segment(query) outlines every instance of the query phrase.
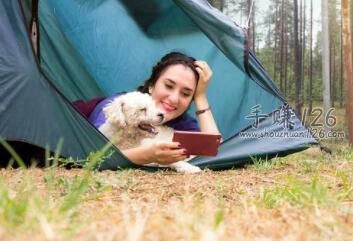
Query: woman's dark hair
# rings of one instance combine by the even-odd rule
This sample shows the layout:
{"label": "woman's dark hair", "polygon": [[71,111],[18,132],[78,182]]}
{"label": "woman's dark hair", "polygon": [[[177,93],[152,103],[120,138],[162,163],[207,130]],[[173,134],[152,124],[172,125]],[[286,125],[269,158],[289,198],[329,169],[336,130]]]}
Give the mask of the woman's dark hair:
{"label": "woman's dark hair", "polygon": [[137,90],[143,93],[149,93],[149,87],[154,86],[159,78],[166,69],[170,66],[180,64],[184,65],[185,67],[189,67],[193,72],[195,76],[196,81],[198,81],[199,77],[199,75],[193,63],[196,59],[190,57],[185,54],[178,52],[171,52],[162,57],[160,61],[153,67],[151,77],[145,81],[144,84],[138,87]]}

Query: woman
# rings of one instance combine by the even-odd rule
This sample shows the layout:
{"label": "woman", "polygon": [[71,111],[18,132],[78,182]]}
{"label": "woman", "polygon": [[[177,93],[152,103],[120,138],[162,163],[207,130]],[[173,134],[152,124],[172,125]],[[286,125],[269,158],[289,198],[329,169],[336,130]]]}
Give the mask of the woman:
{"label": "woman", "polygon": [[[164,124],[177,130],[192,131],[200,131],[218,134],[219,132],[208,103],[206,93],[207,87],[212,75],[212,71],[206,62],[198,60],[181,53],[175,52],[171,52],[163,57],[153,68],[151,76],[144,84],[137,89],[141,92],[149,93],[155,101],[158,107],[164,110],[166,120]],[[121,150],[126,157],[133,162],[137,164],[146,164],[151,163],[168,164],[188,158],[188,153],[179,147],[179,143],[175,142],[165,142],[147,146]],[[92,113],[89,118],[92,123],[98,128],[105,120],[101,115],[103,106],[110,100],[117,97],[116,95],[107,99],[99,104]],[[198,126],[197,122],[186,113],[192,101],[194,100],[196,112],[200,126]]]}

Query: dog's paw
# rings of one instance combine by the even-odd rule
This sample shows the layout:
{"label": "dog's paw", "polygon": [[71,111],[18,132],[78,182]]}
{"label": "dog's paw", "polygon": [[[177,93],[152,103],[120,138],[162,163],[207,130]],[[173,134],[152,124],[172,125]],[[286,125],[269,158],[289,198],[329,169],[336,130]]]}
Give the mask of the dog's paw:
{"label": "dog's paw", "polygon": [[197,173],[202,171],[199,167],[195,166],[191,166],[193,167],[184,168],[180,168],[176,169],[178,171],[176,172],[185,173]]}
{"label": "dog's paw", "polygon": [[177,172],[184,173],[196,173],[201,172],[201,170],[200,168],[189,163],[182,161],[180,161],[171,165]]}

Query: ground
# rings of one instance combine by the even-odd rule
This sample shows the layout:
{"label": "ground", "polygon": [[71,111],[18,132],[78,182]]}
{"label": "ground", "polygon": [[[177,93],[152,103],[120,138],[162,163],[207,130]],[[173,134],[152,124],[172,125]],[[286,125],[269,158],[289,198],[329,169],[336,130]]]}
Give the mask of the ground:
{"label": "ground", "polygon": [[84,169],[67,169],[55,167],[43,169],[36,168],[22,169],[0,169],[0,240],[34,240],[216,240],[353,240],[353,151],[344,143],[334,146],[332,155],[323,154],[318,148],[311,148],[306,151],[269,161],[255,159],[253,164],[244,168],[224,171],[213,171],[207,170],[199,174],[182,174],[170,171],[152,173],[139,170],[132,170],[95,172]]}

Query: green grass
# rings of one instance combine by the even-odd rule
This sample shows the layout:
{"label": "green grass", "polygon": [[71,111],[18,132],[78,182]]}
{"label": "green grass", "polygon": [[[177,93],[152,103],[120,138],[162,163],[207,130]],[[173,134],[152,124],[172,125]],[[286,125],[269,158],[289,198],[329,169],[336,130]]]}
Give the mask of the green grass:
{"label": "green grass", "polygon": [[294,177],[288,177],[286,181],[283,185],[279,185],[272,189],[265,189],[261,195],[261,199],[267,208],[272,208],[276,207],[284,202],[286,202],[294,206],[301,207],[314,207],[320,205],[337,205],[339,200],[343,193],[341,192],[335,194],[331,193],[327,185],[323,183],[319,176],[314,175],[311,179],[309,183],[307,183]]}
{"label": "green grass", "polygon": [[[65,165],[73,160],[64,160],[59,158],[60,143],[53,157],[47,156],[45,172],[43,179],[44,186],[39,190],[36,185],[38,181],[25,166],[23,161],[5,141],[0,142],[12,155],[14,160],[19,166],[18,173],[9,180],[0,177],[0,225],[4,225],[10,236],[14,235],[18,232],[25,230],[29,230],[36,226],[40,226],[42,229],[46,238],[51,239],[60,234],[64,236],[59,235],[63,240],[74,236],[81,225],[79,220],[81,211],[80,206],[85,202],[95,197],[92,193],[98,193],[103,190],[103,185],[94,178],[95,173],[94,168],[106,157],[106,153],[110,145],[95,153],[91,153],[86,160],[81,160],[81,163],[85,163],[83,167],[83,173],[70,177],[57,177],[56,174],[62,169],[59,165]],[[16,171],[9,166],[6,170],[10,172]]]}
{"label": "green grass", "polygon": [[252,164],[247,167],[256,171],[263,172],[269,171],[277,168],[281,168],[284,163],[282,162],[281,158],[276,157],[271,159],[267,159],[257,158],[252,157],[251,160]]}
{"label": "green grass", "polygon": [[[34,184],[36,182],[34,177],[23,172],[21,176],[25,175],[21,182],[16,184],[15,190],[5,185],[3,180],[0,181],[0,217],[1,222],[11,234],[25,230],[29,230],[36,226],[41,226],[47,238],[53,237],[55,233],[66,234],[62,238],[75,234],[75,230],[63,224],[67,222],[79,226],[77,218],[80,211],[79,207],[82,203],[89,187],[87,178],[75,178],[72,182],[72,186],[66,189],[62,189],[59,193],[53,190],[56,186],[47,186],[45,194],[41,193]],[[20,179],[19,175],[14,177]]]}
{"label": "green grass", "polygon": [[[253,164],[245,168],[220,172],[206,171],[196,175],[186,175],[170,171],[150,173],[132,169],[126,170],[97,172],[93,169],[106,157],[105,151],[93,153],[85,160],[61,160],[58,155],[48,158],[48,167],[41,169],[35,167],[14,169],[10,168],[0,170],[0,240],[23,240],[29,237],[33,240],[204,240],[249,240],[265,238],[269,240],[301,240],[304,236],[308,240],[351,240],[353,236],[353,151],[344,143],[334,143],[333,154],[327,155],[315,149],[271,160],[253,159]],[[86,163],[85,168],[67,170],[60,166],[72,162]]]}

